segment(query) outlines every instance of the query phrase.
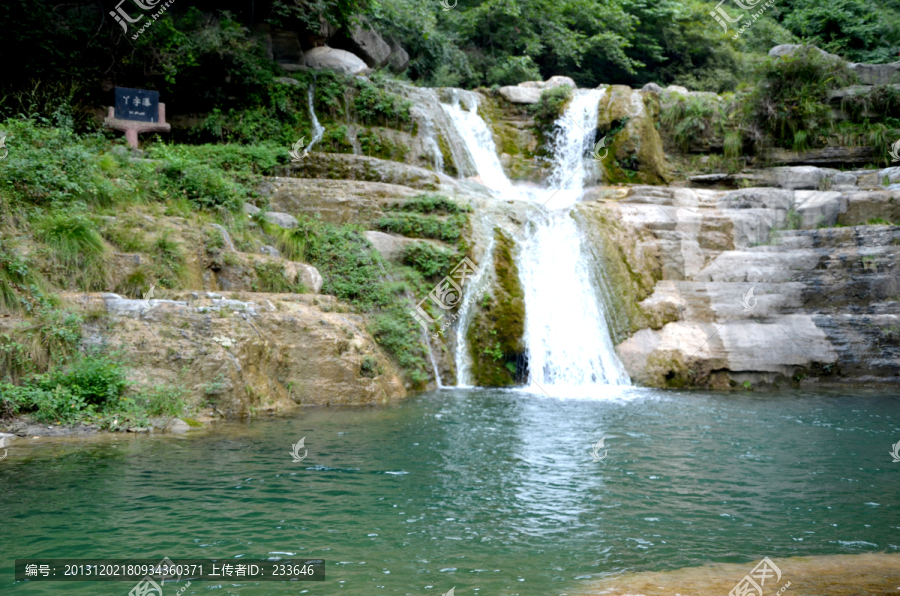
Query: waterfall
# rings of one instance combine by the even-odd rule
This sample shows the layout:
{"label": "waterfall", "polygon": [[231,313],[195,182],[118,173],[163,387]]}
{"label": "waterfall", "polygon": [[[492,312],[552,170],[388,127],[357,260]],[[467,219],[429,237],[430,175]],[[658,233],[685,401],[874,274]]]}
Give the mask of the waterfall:
{"label": "waterfall", "polygon": [[[484,185],[505,199],[523,199],[523,193],[514,187],[502,168],[492,134],[487,125],[477,112],[477,96],[471,92],[458,91],[454,95],[452,104],[442,104],[443,109],[459,133]],[[468,102],[468,109],[462,105],[460,99],[461,94]],[[471,97],[464,96],[467,92]]]}
{"label": "waterfall", "polygon": [[597,105],[605,90],[576,91],[564,114],[557,122],[552,143],[553,165],[548,183],[547,213],[529,225],[521,242],[517,262],[525,296],[525,340],[529,360],[530,382],[558,395],[597,394],[595,390],[605,385],[627,385],[630,381],[614,350],[599,287],[593,283],[591,271],[596,265],[571,214],[571,206],[582,196],[585,182],[591,178],[595,165],[589,155],[597,123]]}
{"label": "waterfall", "polygon": [[[604,385],[629,385],[629,379],[614,350],[599,290],[592,281],[591,270],[595,265],[571,214],[572,207],[583,194],[585,183],[596,179],[597,165],[586,155],[593,143],[597,120],[597,105],[605,90],[578,90],[556,126],[552,141],[553,165],[546,190],[516,188],[502,170],[490,130],[477,113],[477,100],[466,109],[458,99],[442,106],[461,136],[484,185],[490,188],[498,199],[535,201],[543,212],[522,228],[516,239],[519,245],[516,260],[525,297],[525,340],[532,389],[562,396],[597,395]],[[469,317],[463,312],[457,334],[457,355],[458,385],[465,385],[467,366],[464,339]]]}
{"label": "waterfall", "polygon": [[308,87],[308,108],[312,126],[313,137],[305,151],[309,152],[315,143],[321,139],[324,133],[324,127],[321,125],[316,116],[313,105],[314,99],[314,83]]}

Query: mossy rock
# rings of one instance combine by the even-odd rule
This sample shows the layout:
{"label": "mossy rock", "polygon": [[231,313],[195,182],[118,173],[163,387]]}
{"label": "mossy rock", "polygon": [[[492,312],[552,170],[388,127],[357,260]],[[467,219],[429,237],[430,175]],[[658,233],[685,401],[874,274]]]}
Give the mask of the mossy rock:
{"label": "mossy rock", "polygon": [[662,141],[656,127],[659,117],[659,100],[652,94],[640,94],[640,100],[644,104],[637,115],[633,103],[634,92],[630,87],[619,85],[612,85],[600,101],[598,109],[598,130],[603,134],[618,130],[606,143],[609,150],[608,157],[601,162],[605,172],[606,183],[622,183],[667,184],[669,178],[668,167],[663,149]]}
{"label": "mossy rock", "polygon": [[613,311],[610,319],[613,338],[615,343],[622,341],[638,330],[651,326],[653,315],[644,311],[640,303],[653,294],[656,283],[662,279],[662,271],[654,239],[635,236],[633,231],[628,230],[603,203],[580,203],[573,215],[583,232],[592,251],[597,257],[597,265],[603,269],[597,273],[608,283],[607,306]]}
{"label": "mossy rock", "polygon": [[535,164],[535,158],[539,149],[539,140],[533,131],[534,119],[527,107],[505,102],[498,102],[488,90],[481,90],[479,108],[479,113],[491,131],[504,171],[511,180],[541,182],[544,177],[543,167]]}
{"label": "mossy rock", "polygon": [[485,298],[474,305],[476,311],[467,333],[467,337],[472,363],[472,375],[477,386],[510,386],[516,383],[515,366],[524,350],[525,301],[514,256],[515,244],[511,237],[498,228],[494,228],[495,246],[493,256],[494,284]]}

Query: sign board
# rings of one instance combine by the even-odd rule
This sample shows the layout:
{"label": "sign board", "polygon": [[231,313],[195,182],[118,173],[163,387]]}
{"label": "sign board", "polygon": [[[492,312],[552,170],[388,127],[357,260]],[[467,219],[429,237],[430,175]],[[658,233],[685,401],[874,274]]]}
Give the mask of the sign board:
{"label": "sign board", "polygon": [[115,87],[115,119],[129,120],[155,123],[159,121],[159,91]]}

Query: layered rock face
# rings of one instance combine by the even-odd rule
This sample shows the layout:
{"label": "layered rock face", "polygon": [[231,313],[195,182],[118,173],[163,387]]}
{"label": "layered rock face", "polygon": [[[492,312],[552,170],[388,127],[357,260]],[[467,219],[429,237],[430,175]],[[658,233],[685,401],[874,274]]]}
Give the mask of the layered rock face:
{"label": "layered rock face", "polygon": [[[394,364],[385,356],[370,337],[363,316],[351,313],[333,297],[289,294],[244,293],[170,292],[166,300],[131,300],[115,294],[70,294],[63,297],[84,311],[109,315],[86,325],[87,344],[121,350],[130,368],[131,380],[142,386],[166,383],[185,386],[194,405],[213,404],[217,412],[230,417],[283,409],[295,405],[362,405],[383,404],[405,397],[406,391]],[[365,372],[376,368],[380,373],[373,378]]]}
{"label": "layered rock face", "polygon": [[[592,190],[576,211],[618,293],[618,303],[613,305],[620,319],[618,352],[633,380],[651,386],[732,386],[738,384],[777,383],[815,379],[825,382],[900,383],[900,227],[880,223],[900,220],[900,191],[848,184],[852,179],[892,177],[893,170],[852,174],[809,168],[782,168],[760,172],[759,176],[781,181],[778,187],[754,187],[731,191],[663,187],[601,188]],[[838,178],[833,191],[802,190]]]}

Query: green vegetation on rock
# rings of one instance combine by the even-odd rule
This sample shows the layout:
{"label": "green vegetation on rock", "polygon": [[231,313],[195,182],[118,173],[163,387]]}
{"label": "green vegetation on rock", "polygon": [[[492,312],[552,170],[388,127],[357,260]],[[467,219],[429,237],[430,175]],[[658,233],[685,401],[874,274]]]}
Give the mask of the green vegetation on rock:
{"label": "green vegetation on rock", "polygon": [[471,373],[476,386],[506,386],[515,384],[516,361],[524,351],[523,341],[525,318],[524,296],[514,258],[515,245],[513,239],[498,227],[494,229],[494,244],[493,267],[496,280],[492,287],[492,292],[474,305],[475,313],[467,332],[467,340],[472,362]]}

